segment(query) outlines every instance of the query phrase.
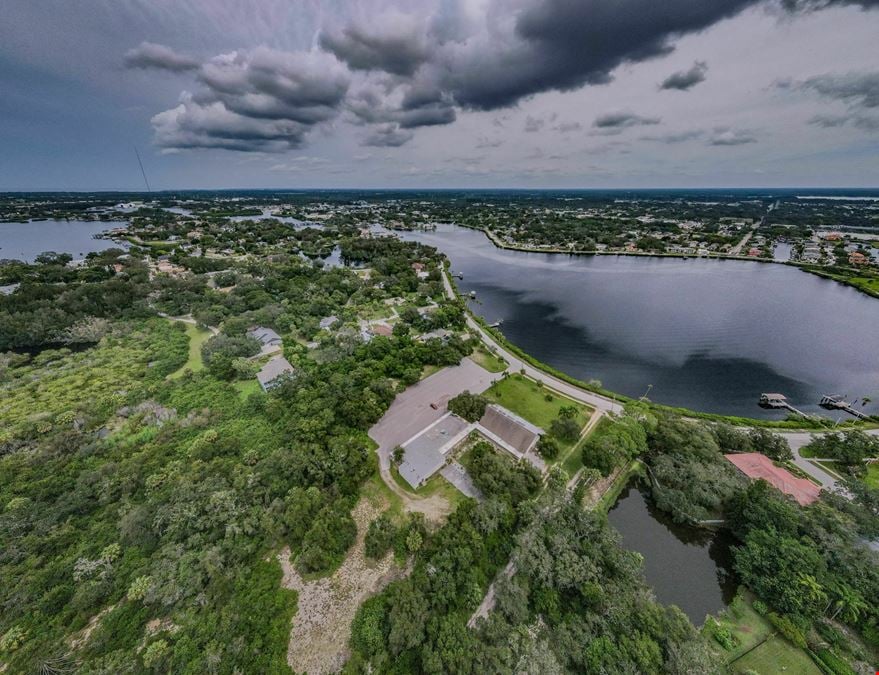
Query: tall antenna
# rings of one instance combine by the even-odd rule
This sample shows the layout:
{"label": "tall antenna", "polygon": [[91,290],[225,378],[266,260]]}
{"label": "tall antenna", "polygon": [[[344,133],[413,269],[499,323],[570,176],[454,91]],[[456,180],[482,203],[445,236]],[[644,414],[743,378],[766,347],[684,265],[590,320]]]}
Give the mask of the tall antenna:
{"label": "tall antenna", "polygon": [[142,163],[141,158],[137,149],[134,145],[134,150],[145,182],[147,190],[147,192],[152,192]]}

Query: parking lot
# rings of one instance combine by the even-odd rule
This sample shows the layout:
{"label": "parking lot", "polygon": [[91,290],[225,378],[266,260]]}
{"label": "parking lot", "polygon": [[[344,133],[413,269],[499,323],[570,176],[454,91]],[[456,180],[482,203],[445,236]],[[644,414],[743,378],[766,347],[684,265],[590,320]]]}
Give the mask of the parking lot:
{"label": "parking lot", "polygon": [[[481,393],[491,385],[491,380],[500,376],[489,372],[468,358],[464,358],[459,365],[447,367],[411,387],[399,394],[385,415],[369,430],[369,436],[379,444],[378,452],[382,468],[387,469],[389,465],[389,454],[395,447],[404,443],[436,421],[445,414],[447,401],[467,389],[472,393]],[[431,408],[431,403],[437,404],[437,409]]]}

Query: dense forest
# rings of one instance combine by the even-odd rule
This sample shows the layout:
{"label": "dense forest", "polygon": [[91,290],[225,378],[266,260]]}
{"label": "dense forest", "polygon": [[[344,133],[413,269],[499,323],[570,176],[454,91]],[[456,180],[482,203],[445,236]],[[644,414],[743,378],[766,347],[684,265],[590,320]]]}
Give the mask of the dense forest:
{"label": "dense forest", "polygon": [[[660,605],[644,579],[641,556],[625,549],[605,516],[606,498],[639,474],[657,508],[689,527],[718,522],[734,536],[733,567],[749,602],[783,639],[834,673],[875,658],[879,647],[879,570],[870,543],[879,539],[879,498],[867,460],[879,454],[876,438],[856,430],[819,436],[804,450],[833,464],[847,488],[804,507],[762,481],[749,482],[723,455],[756,451],[791,469],[788,443],[765,429],[745,429],[667,414],[645,401],[629,404],[622,415],[607,415],[582,439],[576,408],[564,406],[535,447],[551,467],[544,473],[472,438],[459,459],[483,499],[456,496],[438,519],[389,501],[366,523],[355,522],[357,506],[382,484],[370,428],[408,386],[474,352],[462,303],[445,297],[440,272],[444,262],[435,249],[364,231],[375,216],[413,220],[405,205],[364,201],[359,214],[329,214],[319,225],[306,220],[322,208],[291,199],[281,215],[301,222],[231,220],[259,214],[256,197],[231,204],[200,195],[176,216],[154,205],[134,211],[126,248],[111,248],[74,263],[69,255],[47,252],[31,262],[0,261],[0,285],[17,285],[0,297],[0,669],[10,673],[290,673],[288,647],[302,597],[282,581],[290,569],[306,581],[328,579],[361,545],[368,564],[392,569],[377,591],[351,609],[348,673],[721,673],[733,638],[716,620],[698,630],[677,607]],[[459,210],[462,218],[485,215],[484,203],[451,195],[421,209],[435,218]],[[490,398],[466,392],[449,401],[449,408],[469,420],[480,419]],[[263,390],[255,373],[280,356],[291,369]],[[758,203],[717,207],[715,216],[758,212]],[[255,337],[254,327],[270,328],[282,343],[269,349]],[[80,212],[82,204],[64,199],[57,208]],[[565,204],[548,195],[534,209]],[[8,208],[38,209],[23,197]],[[672,205],[655,203],[657,218]]]}

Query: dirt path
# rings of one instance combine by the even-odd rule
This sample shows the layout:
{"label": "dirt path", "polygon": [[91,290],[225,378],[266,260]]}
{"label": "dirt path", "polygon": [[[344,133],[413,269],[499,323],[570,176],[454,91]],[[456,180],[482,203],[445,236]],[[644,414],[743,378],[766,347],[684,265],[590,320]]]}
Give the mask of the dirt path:
{"label": "dirt path", "polygon": [[298,591],[298,610],[294,617],[288,649],[287,662],[294,672],[312,675],[339,672],[349,656],[348,643],[350,638],[351,622],[358,607],[366,598],[378,592],[393,580],[402,577],[405,572],[394,564],[393,557],[390,553],[381,561],[367,560],[364,553],[364,539],[369,524],[388,506],[384,503],[373,503],[362,497],[352,513],[358,529],[357,540],[340,568],[330,576],[312,581],[305,581],[290,562],[290,551],[287,547],[277,556],[283,571],[282,587]]}

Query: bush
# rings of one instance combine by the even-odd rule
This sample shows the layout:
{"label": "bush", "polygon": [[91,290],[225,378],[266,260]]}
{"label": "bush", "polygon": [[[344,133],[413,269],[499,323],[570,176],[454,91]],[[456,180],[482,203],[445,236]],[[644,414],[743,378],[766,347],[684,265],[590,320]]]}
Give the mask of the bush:
{"label": "bush", "polygon": [[387,595],[378,595],[365,600],[357,610],[351,625],[351,646],[357,651],[367,656],[372,656],[383,650],[385,641],[384,626],[387,610],[386,603]]}
{"label": "bush", "polygon": [[579,436],[581,427],[574,418],[560,416],[550,424],[550,431],[552,435],[564,441],[571,442],[576,441]]}
{"label": "bush", "polygon": [[350,504],[345,500],[338,500],[324,507],[317,515],[311,527],[303,538],[302,550],[297,560],[297,566],[304,572],[327,571],[340,562],[348,548],[353,544],[356,537],[356,526],[350,513]]}
{"label": "bush", "polygon": [[397,530],[387,513],[383,513],[370,523],[365,539],[365,552],[367,556],[373,559],[381,559],[392,547]]}
{"label": "bush", "polygon": [[716,619],[710,618],[705,626],[707,630],[715,640],[725,650],[730,651],[739,645],[739,641],[731,632],[728,627],[722,626]]}
{"label": "bush", "polygon": [[776,630],[793,644],[798,647],[805,649],[807,645],[806,637],[802,630],[788,616],[780,615],[774,612],[769,612],[767,616],[770,623]]}
{"label": "bush", "polygon": [[767,605],[761,600],[757,599],[751,604],[755,612],[762,616],[764,616],[768,613],[769,609]]}
{"label": "bush", "polygon": [[537,451],[543,458],[551,460],[557,457],[559,453],[559,446],[555,439],[550,436],[544,435],[539,438],[537,445]]}
{"label": "bush", "polygon": [[793,455],[787,441],[782,437],[764,428],[752,428],[749,433],[749,438],[755,451],[759,452],[776,461],[787,461],[793,459]]}
{"label": "bush", "polygon": [[856,675],[856,673],[847,662],[838,656],[829,649],[822,649],[815,653],[813,652],[814,657],[819,661],[819,665],[823,665],[827,670],[835,675]]}

